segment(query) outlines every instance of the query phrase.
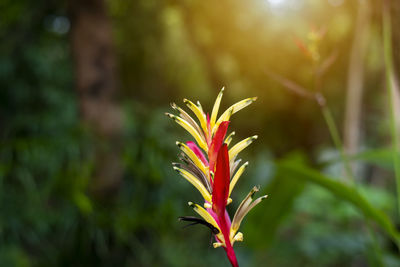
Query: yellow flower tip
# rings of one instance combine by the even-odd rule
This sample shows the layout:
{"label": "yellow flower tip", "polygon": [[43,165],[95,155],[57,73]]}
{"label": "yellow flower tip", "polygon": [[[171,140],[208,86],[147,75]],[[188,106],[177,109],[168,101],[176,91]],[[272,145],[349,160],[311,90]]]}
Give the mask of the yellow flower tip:
{"label": "yellow flower tip", "polygon": [[258,192],[260,188],[259,184],[258,186],[254,186],[250,193],[251,198],[253,199],[254,194]]}
{"label": "yellow flower tip", "polygon": [[223,246],[224,244],[220,242],[214,242],[213,245],[214,248],[217,248]]}
{"label": "yellow flower tip", "polygon": [[184,97],[183,101],[186,105],[191,106],[192,104],[193,103],[189,100],[185,98]]}
{"label": "yellow flower tip", "polygon": [[259,138],[257,137],[259,136],[255,135],[249,138],[248,139],[246,143],[246,145],[249,145],[253,142]]}
{"label": "yellow flower tip", "polygon": [[212,208],[212,205],[210,203],[206,202],[204,204],[204,208],[208,209],[206,208]]}
{"label": "yellow flower tip", "polygon": [[178,141],[176,141],[176,145],[179,147],[182,146],[182,143]]}
{"label": "yellow flower tip", "polygon": [[243,164],[244,168],[248,168],[247,167],[249,164],[248,160],[247,162],[246,162]]}
{"label": "yellow flower tip", "polygon": [[177,109],[177,105],[173,102],[171,104],[170,102],[170,106],[175,110]]}
{"label": "yellow flower tip", "polygon": [[188,205],[192,207],[194,204],[193,202],[188,202]]}
{"label": "yellow flower tip", "polygon": [[264,200],[269,197],[267,196],[269,195],[265,195],[263,196],[259,199]]}
{"label": "yellow flower tip", "polygon": [[223,86],[220,91],[220,93],[223,93],[225,89],[225,86]]}
{"label": "yellow flower tip", "polygon": [[229,147],[229,143],[230,144],[232,140],[234,135],[235,135],[235,132],[234,131],[232,132],[225,138],[224,143],[228,145]]}
{"label": "yellow flower tip", "polygon": [[240,232],[239,232],[235,235],[234,240],[235,241],[243,242],[243,234]]}
{"label": "yellow flower tip", "polygon": [[232,199],[229,197],[227,200],[227,204],[228,206],[231,202],[232,204]]}
{"label": "yellow flower tip", "polygon": [[177,121],[177,116],[174,115],[170,113],[166,113],[164,114],[175,121]]}
{"label": "yellow flower tip", "polygon": [[254,97],[250,98],[251,103],[252,102],[255,102],[258,98],[259,97]]}

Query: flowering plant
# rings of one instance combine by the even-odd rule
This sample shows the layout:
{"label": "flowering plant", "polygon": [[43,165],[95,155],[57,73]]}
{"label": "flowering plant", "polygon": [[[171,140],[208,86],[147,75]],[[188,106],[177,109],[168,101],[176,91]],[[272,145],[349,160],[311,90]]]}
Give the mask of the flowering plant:
{"label": "flowering plant", "polygon": [[166,114],[191,134],[197,143],[191,141],[184,143],[176,142],[181,151],[180,159],[183,163],[173,163],[173,168],[199,191],[204,199],[203,207],[191,202],[187,203],[202,217],[200,218],[190,216],[180,217],[181,220],[204,225],[210,228],[215,237],[214,248],[223,247],[232,266],[238,266],[237,259],[232,245],[237,241],[243,241],[243,234],[238,231],[244,216],[255,206],[268,196],[265,195],[254,200],[254,195],[260,188],[255,186],[240,204],[234,216],[232,222],[225,207],[233,201],[230,197],[233,188],[248,165],[248,161],[238,168],[241,160],[237,158],[238,154],[255,140],[257,136],[250,137],[239,142],[228,150],[228,147],[235,132],[231,133],[226,137],[230,117],[235,113],[254,102],[256,97],[245,99],[231,106],[217,119],[218,112],[224,89],[222,89],[217,97],[212,110],[211,117],[204,112],[200,103],[195,104],[184,98],[184,102],[195,115],[200,125],[182,109],[175,104],[171,104],[172,108],[177,111],[180,115]]}

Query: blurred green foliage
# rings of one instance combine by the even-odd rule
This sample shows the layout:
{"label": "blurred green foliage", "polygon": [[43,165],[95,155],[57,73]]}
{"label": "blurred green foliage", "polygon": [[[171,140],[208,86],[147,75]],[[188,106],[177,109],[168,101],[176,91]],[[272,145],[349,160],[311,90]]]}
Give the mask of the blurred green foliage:
{"label": "blurred green foliage", "polygon": [[[270,197],[247,216],[243,224],[244,242],[236,245],[239,261],[244,266],[360,266],[371,265],[399,266],[397,246],[392,241],[396,226],[391,156],[384,148],[388,134],[388,118],[385,114],[384,96],[380,91],[382,75],[379,5],[371,2],[371,44],[368,49],[366,90],[363,110],[364,152],[350,158],[363,166],[356,190],[336,177],[342,177],[342,168],[318,107],[315,103],[291,93],[265,74],[270,70],[313,90],[313,65],[295,45],[295,38],[304,39],[313,26],[326,28],[327,32],[321,43],[321,58],[336,50],[340,56],[324,76],[322,89],[338,122],[342,120],[347,65],[354,28],[354,13],[357,7],[353,1],[283,1],[279,7],[266,0],[244,1],[190,1],[122,0],[108,1],[119,65],[120,101],[126,116],[123,156],[125,170],[120,190],[114,199],[100,200],[92,197],[89,190],[94,166],[94,149],[100,142],[80,121],[78,98],[74,89],[74,73],[69,41],[70,24],[65,1],[38,1],[17,0],[1,2],[0,46],[0,266],[229,266],[221,249],[211,248],[209,230],[198,226],[185,228],[177,220],[178,216],[193,215],[185,203],[201,199],[191,186],[172,171],[170,163],[177,160],[176,140],[189,140],[189,136],[164,117],[169,103],[184,98],[199,100],[208,111],[219,89],[226,85],[223,107],[245,97],[258,96],[257,102],[233,117],[232,126],[236,132],[235,141],[253,134],[259,134],[259,139],[242,157],[250,162],[250,167],[233,192],[234,208],[255,183]],[[296,150],[285,166],[280,158]],[[323,157],[332,151],[334,156],[327,160]]]}

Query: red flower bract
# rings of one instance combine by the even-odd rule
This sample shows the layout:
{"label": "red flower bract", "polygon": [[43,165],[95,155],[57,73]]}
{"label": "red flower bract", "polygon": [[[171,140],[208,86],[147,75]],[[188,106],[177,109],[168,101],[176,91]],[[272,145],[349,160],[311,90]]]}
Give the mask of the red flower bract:
{"label": "red flower bract", "polygon": [[212,208],[219,218],[224,216],[224,213],[227,202],[229,191],[230,178],[229,157],[227,146],[226,144],[223,144],[218,153],[216,165],[216,169],[214,179],[212,197]]}
{"label": "red flower bract", "polygon": [[[229,123],[229,121],[223,121],[218,128],[212,140],[209,151],[209,161],[210,171],[215,171],[215,161],[217,157],[219,151],[224,140],[227,130]],[[229,166],[229,157],[228,159],[228,168]]]}

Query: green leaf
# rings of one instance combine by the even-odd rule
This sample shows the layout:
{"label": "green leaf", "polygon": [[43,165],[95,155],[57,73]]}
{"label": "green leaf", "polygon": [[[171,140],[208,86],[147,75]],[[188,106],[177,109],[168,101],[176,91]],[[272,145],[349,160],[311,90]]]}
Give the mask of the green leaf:
{"label": "green leaf", "polygon": [[[383,148],[379,149],[369,149],[353,155],[349,156],[349,160],[351,161],[355,161],[355,162],[359,161],[375,165],[388,170],[393,170],[393,151],[390,149]],[[336,158],[323,163],[326,164],[331,164],[339,162],[343,160],[339,157]]]}
{"label": "green leaf", "polygon": [[279,170],[294,179],[302,179],[300,180],[311,182],[323,187],[328,190],[336,196],[344,201],[348,201],[361,211],[365,217],[372,220],[384,230],[396,244],[400,247],[400,234],[396,229],[394,225],[388,216],[380,210],[373,207],[370,202],[353,187],[346,185],[311,168],[310,168],[291,160],[285,160],[278,163]]}
{"label": "green leaf", "polygon": [[383,168],[390,170],[393,170],[393,151],[388,149],[370,149],[357,154],[351,157],[351,160],[358,160],[376,165]]}

